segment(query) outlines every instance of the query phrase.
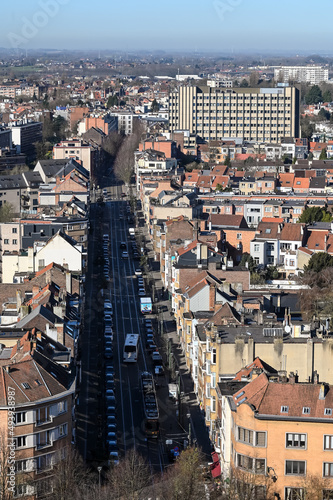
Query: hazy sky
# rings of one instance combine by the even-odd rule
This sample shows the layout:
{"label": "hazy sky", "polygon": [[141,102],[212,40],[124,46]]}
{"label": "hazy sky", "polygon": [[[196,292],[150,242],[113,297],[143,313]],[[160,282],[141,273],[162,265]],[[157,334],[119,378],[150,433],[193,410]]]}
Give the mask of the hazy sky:
{"label": "hazy sky", "polygon": [[321,0],[316,10],[311,0],[281,0],[274,2],[262,0],[169,0],[165,2],[148,0],[91,0],[3,0],[1,8],[0,47],[78,49],[119,49],[123,50],[150,49],[232,52],[255,51],[264,53],[268,51],[281,52],[324,52],[331,53],[332,41],[331,29],[324,16],[331,11],[331,0]]}

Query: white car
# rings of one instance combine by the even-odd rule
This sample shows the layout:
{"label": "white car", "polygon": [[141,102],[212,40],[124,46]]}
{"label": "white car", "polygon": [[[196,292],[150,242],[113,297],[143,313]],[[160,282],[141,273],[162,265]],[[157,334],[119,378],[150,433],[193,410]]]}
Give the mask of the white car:
{"label": "white car", "polygon": [[124,258],[128,258],[128,252],[127,251],[123,251],[121,257]]}
{"label": "white car", "polygon": [[142,276],[142,270],[140,268],[136,268],[138,269],[135,269],[135,275],[138,276]]}
{"label": "white car", "polygon": [[139,288],[138,293],[139,296],[145,296],[146,294],[145,289],[143,288]]}

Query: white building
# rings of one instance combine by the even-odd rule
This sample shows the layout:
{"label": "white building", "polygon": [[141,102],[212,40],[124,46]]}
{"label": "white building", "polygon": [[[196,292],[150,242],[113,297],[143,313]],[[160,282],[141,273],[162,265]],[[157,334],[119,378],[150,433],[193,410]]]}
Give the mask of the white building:
{"label": "white building", "polygon": [[37,272],[53,262],[66,268],[70,271],[81,274],[84,266],[83,255],[83,247],[70,237],[60,231],[58,231],[55,235],[46,242],[38,241],[34,241],[34,246],[29,248],[27,252],[4,252],[2,258],[2,283],[14,283],[18,281],[17,277],[19,273],[32,273]]}
{"label": "white building", "polygon": [[324,68],[323,66],[283,66],[279,67],[274,67],[274,79],[285,83],[289,83],[289,81],[304,82],[309,83],[312,85],[316,85],[322,82],[327,82],[329,78],[328,68]]}

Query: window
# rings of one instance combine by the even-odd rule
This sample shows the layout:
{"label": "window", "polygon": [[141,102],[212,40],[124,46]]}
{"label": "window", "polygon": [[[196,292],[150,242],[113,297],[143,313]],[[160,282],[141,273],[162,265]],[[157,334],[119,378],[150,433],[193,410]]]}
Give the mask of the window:
{"label": "window", "polygon": [[303,407],[303,409],[302,413],[305,414],[310,414],[310,407]]}
{"label": "window", "polygon": [[238,440],[245,443],[253,445],[253,431],[240,427],[238,429]]}
{"label": "window", "polygon": [[237,239],[242,239],[242,234],[241,233],[237,233]]}
{"label": "window", "polygon": [[289,407],[287,406],[281,406],[281,413],[288,413],[289,409]]}
{"label": "window", "polygon": [[266,228],[265,232],[266,234],[270,234],[271,232],[271,228]]}
{"label": "window", "polygon": [[322,500],[333,500],[333,490],[323,490],[323,493]]}
{"label": "window", "polygon": [[26,422],[26,412],[19,412],[15,414],[15,424],[21,424]]}
{"label": "window", "polygon": [[59,426],[59,438],[63,437],[67,435],[67,424],[63,424]]}
{"label": "window", "polygon": [[13,239],[12,242],[13,245],[17,245],[17,239]]}
{"label": "window", "polygon": [[13,234],[17,234],[17,228],[12,228],[12,232]]}
{"label": "window", "polygon": [[212,364],[216,364],[216,348],[213,348],[212,351],[211,358],[212,358],[211,360]]}
{"label": "window", "polygon": [[260,245],[258,244],[254,244],[254,250],[255,252],[259,252],[260,250]]}
{"label": "window", "polygon": [[294,488],[288,487],[286,488],[285,489],[285,500],[305,500],[305,492],[303,488]]}
{"label": "window", "polygon": [[324,450],[333,450],[333,435],[324,435]]}
{"label": "window", "polygon": [[287,460],[286,459],[285,468],[285,475],[305,475],[306,463],[305,461]]}
{"label": "window", "polygon": [[325,408],[324,413],[325,416],[331,416],[332,414],[332,409],[330,408]]}
{"label": "window", "polygon": [[255,433],[255,446],[262,447],[266,447],[266,433],[267,432],[259,431]]}
{"label": "window", "polygon": [[333,463],[329,463],[325,462],[323,465],[323,476],[326,477],[333,477]]}
{"label": "window", "polygon": [[4,239],[4,244],[9,244],[9,239]]}
{"label": "window", "polygon": [[214,397],[212,397],[211,404],[211,410],[212,412],[216,412],[216,398]]}
{"label": "window", "polygon": [[306,434],[287,433],[286,436],[286,448],[306,448]]}
{"label": "window", "polygon": [[266,470],[266,466],[265,459],[255,458],[250,457],[243,455],[237,454],[236,459],[236,463],[239,468],[256,473],[257,474],[265,474]]}
{"label": "window", "polygon": [[16,438],[16,448],[18,448],[25,447],[26,445],[26,436],[20,436]]}

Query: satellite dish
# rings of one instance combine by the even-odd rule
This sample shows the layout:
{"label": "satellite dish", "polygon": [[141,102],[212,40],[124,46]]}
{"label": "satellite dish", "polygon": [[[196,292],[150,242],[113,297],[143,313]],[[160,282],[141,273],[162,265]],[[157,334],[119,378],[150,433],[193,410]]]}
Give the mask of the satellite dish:
{"label": "satellite dish", "polygon": [[290,333],[291,331],[291,327],[288,325],[285,326],[285,331],[286,333]]}

